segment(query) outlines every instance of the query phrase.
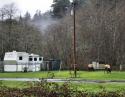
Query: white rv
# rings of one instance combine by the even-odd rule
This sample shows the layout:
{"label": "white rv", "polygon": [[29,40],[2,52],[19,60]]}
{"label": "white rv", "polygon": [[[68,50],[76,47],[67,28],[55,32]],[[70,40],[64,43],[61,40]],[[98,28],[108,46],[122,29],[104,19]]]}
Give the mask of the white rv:
{"label": "white rv", "polygon": [[12,52],[6,52],[4,58],[4,71],[7,72],[17,72],[24,71],[26,69],[28,71],[40,71],[41,67],[41,64],[43,64],[43,57],[38,56],[40,55],[25,53],[27,52],[18,52],[14,51]]}

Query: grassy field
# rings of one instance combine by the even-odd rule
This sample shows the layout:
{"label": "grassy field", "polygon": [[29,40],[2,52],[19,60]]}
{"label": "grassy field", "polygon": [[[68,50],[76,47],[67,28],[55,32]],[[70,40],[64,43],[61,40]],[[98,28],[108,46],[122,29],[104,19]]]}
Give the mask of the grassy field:
{"label": "grassy field", "polygon": [[[114,91],[119,90],[125,90],[125,83],[85,83],[81,82],[83,83],[78,84],[80,83],[72,83],[72,85],[73,87],[78,89],[81,90],[85,90],[94,92],[101,91],[103,89],[105,89],[111,91],[116,90]],[[82,79],[103,80],[125,80],[125,72],[122,72],[114,71],[110,74],[105,73],[102,71],[91,72],[85,71],[80,71],[76,72],[78,73],[78,78],[75,79]],[[47,76],[48,72],[42,71],[44,72],[36,72],[20,73],[16,73],[18,72],[12,73],[0,73],[0,78],[47,78]],[[8,87],[21,88],[29,87],[31,84],[31,82],[10,81],[0,81],[0,85],[3,85]],[[50,72],[54,73],[55,77],[53,78],[70,78],[71,76],[69,72],[70,71],[52,71]],[[60,83],[58,84],[62,84],[64,83]]]}
{"label": "grassy field", "polygon": [[[76,79],[87,79],[102,80],[125,80],[125,72],[114,71],[110,74],[105,73],[102,71],[91,72],[85,71],[80,71],[76,72],[78,73],[78,78]],[[16,72],[14,73],[0,73],[0,78],[47,78],[47,76],[48,72],[42,71],[44,72],[32,72],[22,73],[24,72],[20,73],[22,72],[18,73]],[[69,72],[70,71],[52,71],[50,72],[54,73],[55,77],[53,78],[70,78],[71,76]]]}
{"label": "grassy field", "polygon": [[26,88],[30,86],[29,83],[30,82],[26,82],[16,81],[0,81],[0,86],[4,86],[12,88]]}
{"label": "grassy field", "polygon": [[100,91],[104,89],[110,91],[123,90],[121,91],[125,90],[125,83],[116,83],[118,84],[114,83],[93,83],[95,84],[91,83],[84,83],[80,84],[73,84],[73,86],[79,88],[77,89],[83,90],[95,92]]}

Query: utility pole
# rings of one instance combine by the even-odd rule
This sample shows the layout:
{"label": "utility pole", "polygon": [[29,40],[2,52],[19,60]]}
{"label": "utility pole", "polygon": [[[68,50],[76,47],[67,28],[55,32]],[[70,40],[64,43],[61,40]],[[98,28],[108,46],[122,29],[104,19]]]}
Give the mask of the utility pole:
{"label": "utility pole", "polygon": [[73,60],[74,72],[74,76],[77,77],[77,70],[76,57],[76,9],[75,11],[76,7],[75,9],[76,4],[74,3],[76,3],[75,0],[73,0]]}

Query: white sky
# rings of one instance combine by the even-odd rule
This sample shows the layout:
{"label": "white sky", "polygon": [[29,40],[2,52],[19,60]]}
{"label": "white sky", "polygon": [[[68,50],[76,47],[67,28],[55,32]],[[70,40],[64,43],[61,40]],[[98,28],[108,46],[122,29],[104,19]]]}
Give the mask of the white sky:
{"label": "white sky", "polygon": [[26,11],[27,11],[31,13],[32,16],[36,11],[37,9],[41,10],[41,13],[43,13],[47,11],[48,10],[50,10],[52,2],[54,1],[52,0],[0,0],[0,7],[1,7],[6,4],[15,3],[23,16]]}

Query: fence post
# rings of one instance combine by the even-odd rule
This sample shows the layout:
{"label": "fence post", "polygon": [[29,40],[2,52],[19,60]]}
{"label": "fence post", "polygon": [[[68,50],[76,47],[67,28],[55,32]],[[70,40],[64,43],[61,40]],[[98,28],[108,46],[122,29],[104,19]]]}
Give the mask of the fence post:
{"label": "fence post", "polygon": [[122,67],[123,68],[121,64],[120,66],[120,71],[122,71]]}

